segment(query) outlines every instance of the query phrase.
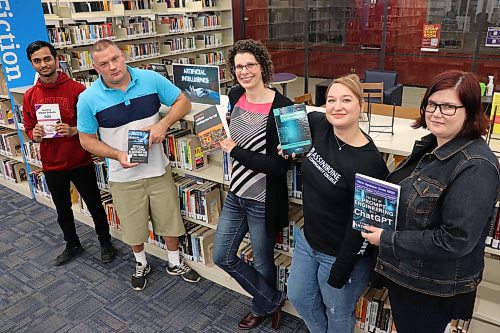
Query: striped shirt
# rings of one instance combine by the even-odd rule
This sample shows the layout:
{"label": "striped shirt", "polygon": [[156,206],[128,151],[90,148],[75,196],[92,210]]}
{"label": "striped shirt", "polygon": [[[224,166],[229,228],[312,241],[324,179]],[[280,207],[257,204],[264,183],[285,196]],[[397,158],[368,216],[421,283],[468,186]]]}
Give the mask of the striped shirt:
{"label": "striped shirt", "polygon": [[[180,95],[181,91],[169,81],[159,74],[153,71],[127,67],[131,77],[131,81],[125,91],[107,87],[100,77],[86,90],[80,95],[77,103],[78,115],[77,123],[78,131],[87,134],[94,134],[98,133],[100,140],[112,148],[123,151],[128,151],[128,131],[139,129],[155,124],[160,121],[159,109],[162,103],[168,106],[172,105]],[[109,181],[118,182],[128,182],[136,180],[155,177],[163,175],[168,162],[161,144],[153,144],[149,151],[149,161],[132,168],[123,168],[117,160],[107,159],[109,166]]]}
{"label": "striped shirt", "polygon": [[[260,104],[254,104],[247,101],[244,93],[236,104],[231,114],[230,129],[231,137],[239,147],[262,154],[266,154],[266,126],[272,103]],[[264,202],[266,197],[266,175],[252,170],[239,163],[237,160],[233,160],[232,177],[230,191],[239,197]]]}

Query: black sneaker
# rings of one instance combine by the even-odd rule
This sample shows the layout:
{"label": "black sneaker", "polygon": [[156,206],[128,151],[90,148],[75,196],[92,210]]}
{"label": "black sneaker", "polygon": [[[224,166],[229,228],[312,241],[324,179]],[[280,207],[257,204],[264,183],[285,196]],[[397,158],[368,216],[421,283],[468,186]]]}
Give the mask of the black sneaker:
{"label": "black sneaker", "polygon": [[67,246],[63,252],[56,258],[56,261],[55,266],[59,266],[63,265],[67,263],[77,256],[84,252],[84,248],[80,245],[76,246]]}
{"label": "black sneaker", "polygon": [[184,260],[181,257],[180,264],[181,265],[172,266],[168,262],[166,270],[168,274],[177,276],[181,276],[185,281],[195,283],[199,281],[200,281],[200,277],[198,273],[185,264]]}
{"label": "black sneaker", "polygon": [[134,290],[140,291],[144,289],[146,285],[147,281],[146,277],[150,272],[151,269],[149,264],[147,264],[144,268],[141,263],[137,262],[136,265],[135,272],[132,277],[131,279],[131,283]]}
{"label": "black sneaker", "polygon": [[114,260],[115,256],[116,250],[113,246],[111,242],[109,242],[101,244],[101,258],[102,262],[107,263],[108,263]]}

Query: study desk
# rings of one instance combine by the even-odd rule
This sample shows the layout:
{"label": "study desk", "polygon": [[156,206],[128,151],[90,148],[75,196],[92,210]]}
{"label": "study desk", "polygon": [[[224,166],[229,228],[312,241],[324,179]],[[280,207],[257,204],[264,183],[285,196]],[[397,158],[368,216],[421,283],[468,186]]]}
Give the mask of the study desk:
{"label": "study desk", "polygon": [[296,80],[297,78],[298,77],[294,74],[290,73],[275,73],[272,78],[271,84],[274,85],[281,85],[283,91],[283,95],[287,97],[287,84],[292,82]]}

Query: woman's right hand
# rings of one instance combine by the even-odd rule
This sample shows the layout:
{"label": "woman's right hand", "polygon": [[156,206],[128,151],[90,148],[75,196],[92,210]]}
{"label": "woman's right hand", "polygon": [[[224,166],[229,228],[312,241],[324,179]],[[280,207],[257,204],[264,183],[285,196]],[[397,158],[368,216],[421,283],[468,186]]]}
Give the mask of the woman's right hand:
{"label": "woman's right hand", "polygon": [[[285,158],[286,159],[290,158],[289,157],[289,155],[283,155],[283,151],[281,147],[281,144],[280,144],[277,146],[278,154],[279,155]],[[291,157],[292,159],[296,159],[296,157],[297,157],[295,153],[292,153]]]}

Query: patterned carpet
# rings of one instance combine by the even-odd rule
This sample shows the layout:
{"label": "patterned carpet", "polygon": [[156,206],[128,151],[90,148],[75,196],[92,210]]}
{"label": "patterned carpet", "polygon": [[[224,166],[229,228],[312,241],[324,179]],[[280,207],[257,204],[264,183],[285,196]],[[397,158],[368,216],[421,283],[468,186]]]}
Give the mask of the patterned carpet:
{"label": "patterned carpet", "polygon": [[[203,280],[196,284],[190,284],[177,277],[172,277],[164,272],[165,262],[150,255],[148,259],[153,269],[146,288],[143,292],[132,291],[129,280],[134,268],[133,256],[128,246],[114,239],[114,243],[120,254],[111,264],[101,264],[98,242],[93,229],[81,223],[77,223],[77,230],[85,251],[81,256],[70,263],[60,267],[54,267],[54,259],[64,248],[61,232],[57,224],[55,211],[0,185],[0,332],[23,332],[36,333],[69,332],[73,333],[106,332],[238,332],[237,323],[250,309],[250,299],[207,280]],[[285,313],[279,332],[308,332],[302,320]],[[273,332],[269,319],[251,332]]]}

